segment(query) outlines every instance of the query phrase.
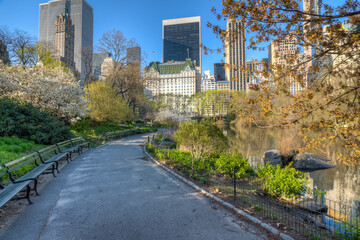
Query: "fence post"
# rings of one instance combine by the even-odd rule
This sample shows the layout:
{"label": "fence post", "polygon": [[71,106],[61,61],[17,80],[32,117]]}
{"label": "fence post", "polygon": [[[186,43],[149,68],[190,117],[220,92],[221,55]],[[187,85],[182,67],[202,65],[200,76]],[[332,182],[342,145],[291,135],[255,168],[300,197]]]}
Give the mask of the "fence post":
{"label": "fence post", "polygon": [[150,143],[150,136],[148,136],[148,143]]}
{"label": "fence post", "polygon": [[236,174],[235,167],[234,170],[234,201],[236,201],[236,177],[235,172]]}

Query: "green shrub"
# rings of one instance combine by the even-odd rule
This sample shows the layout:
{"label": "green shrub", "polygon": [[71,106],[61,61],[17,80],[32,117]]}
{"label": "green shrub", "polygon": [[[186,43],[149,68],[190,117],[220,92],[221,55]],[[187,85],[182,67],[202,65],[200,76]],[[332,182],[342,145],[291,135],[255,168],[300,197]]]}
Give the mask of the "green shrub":
{"label": "green shrub", "polygon": [[152,123],[152,125],[153,127],[158,128],[164,127],[164,125],[159,122],[155,121]]}
{"label": "green shrub", "polygon": [[337,225],[336,235],[337,235],[339,239],[353,240],[357,240],[360,239],[360,223],[359,219],[355,218],[352,218],[345,222],[341,222],[335,225]]}
{"label": "green shrub", "polygon": [[163,134],[157,134],[159,135],[155,135],[154,140],[154,141],[156,144],[160,144],[162,140],[163,136]]}
{"label": "green shrub", "polygon": [[247,159],[245,158],[240,154],[221,154],[219,158],[216,161],[216,167],[217,171],[223,174],[226,178],[231,179],[234,177],[234,172],[235,170],[235,175],[237,179],[255,175],[255,171],[251,167]]}
{"label": "green shrub", "polygon": [[297,170],[293,168],[292,169],[290,165],[283,168],[279,166],[274,166],[268,163],[264,166],[259,166],[257,173],[259,178],[261,178],[262,182],[263,189],[271,195],[278,197],[282,197],[295,198],[299,197],[299,195],[307,190],[308,179],[306,177],[304,173]]}
{"label": "green shrub", "polygon": [[4,98],[0,100],[0,136],[14,136],[32,141],[41,144],[52,144],[71,138],[72,134],[70,131],[70,127],[65,125],[62,121],[45,111],[41,111],[40,108],[36,107],[29,103],[22,103],[17,100]]}

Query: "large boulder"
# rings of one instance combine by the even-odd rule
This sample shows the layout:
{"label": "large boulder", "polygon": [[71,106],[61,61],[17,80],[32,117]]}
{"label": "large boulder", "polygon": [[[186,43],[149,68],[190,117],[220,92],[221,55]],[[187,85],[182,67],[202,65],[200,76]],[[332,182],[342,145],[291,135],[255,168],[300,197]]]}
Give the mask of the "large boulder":
{"label": "large boulder", "polygon": [[329,163],[330,162],[329,160],[311,153],[301,153],[296,155],[293,159],[294,164],[293,165],[294,168],[299,170],[306,171],[312,171],[325,169],[332,168],[336,167],[336,166]]}
{"label": "large boulder", "polygon": [[282,160],[282,157],[279,150],[273,149],[274,150],[270,150],[266,151],[263,158],[264,158],[264,163],[265,165],[268,161],[271,165],[277,166],[275,165],[281,165],[279,166],[284,167]]}

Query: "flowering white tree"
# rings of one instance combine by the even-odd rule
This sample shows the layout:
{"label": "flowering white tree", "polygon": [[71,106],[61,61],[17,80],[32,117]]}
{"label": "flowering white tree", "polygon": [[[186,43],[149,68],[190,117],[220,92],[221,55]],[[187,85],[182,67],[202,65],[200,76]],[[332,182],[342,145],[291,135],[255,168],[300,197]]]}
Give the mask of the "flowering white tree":
{"label": "flowering white tree", "polygon": [[188,120],[187,118],[178,111],[174,110],[164,109],[162,110],[160,110],[156,115],[155,121],[157,121],[161,123],[165,123],[170,124],[177,125]]}
{"label": "flowering white tree", "polygon": [[24,69],[17,66],[6,66],[0,63],[0,98],[6,97],[19,99],[21,101],[29,102],[36,106],[38,106],[56,116],[64,119],[68,121],[74,118],[85,116],[87,104],[83,97],[84,93],[83,90],[79,84],[75,79],[72,73],[63,71],[63,68],[59,67],[52,68],[39,65],[28,69]]}

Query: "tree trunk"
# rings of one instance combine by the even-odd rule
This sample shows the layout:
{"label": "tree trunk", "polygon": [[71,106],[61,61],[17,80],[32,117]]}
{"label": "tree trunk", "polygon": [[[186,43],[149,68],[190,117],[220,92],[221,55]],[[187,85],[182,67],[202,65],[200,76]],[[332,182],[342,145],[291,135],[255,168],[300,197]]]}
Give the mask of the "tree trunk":
{"label": "tree trunk", "polygon": [[194,158],[192,158],[192,164],[191,173],[190,177],[192,178],[194,170]]}

